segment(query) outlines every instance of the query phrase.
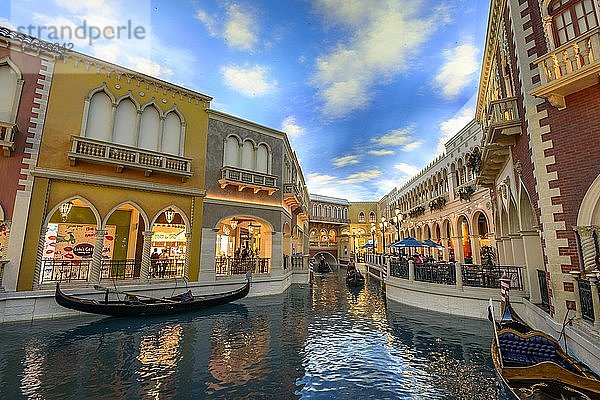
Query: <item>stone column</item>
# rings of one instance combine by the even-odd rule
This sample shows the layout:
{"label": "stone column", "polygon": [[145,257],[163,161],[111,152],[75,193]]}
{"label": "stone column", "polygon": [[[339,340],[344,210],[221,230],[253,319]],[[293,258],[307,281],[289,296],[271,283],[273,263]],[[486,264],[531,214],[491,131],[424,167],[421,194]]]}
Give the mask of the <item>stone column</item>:
{"label": "stone column", "polygon": [[573,279],[574,289],[576,308],[576,316],[577,320],[582,318],[581,307],[581,303],[579,291],[579,285],[578,280],[581,276],[581,272],[579,271],[571,271],[570,274]]}
{"label": "stone column", "polygon": [[541,303],[541,290],[539,286],[538,275],[537,270],[544,270],[544,263],[541,245],[541,240],[537,231],[523,231],[522,236],[524,251],[525,265],[526,269],[524,273],[526,279],[525,288],[529,293],[530,301],[535,304]]}
{"label": "stone column", "polygon": [[185,260],[184,265],[183,276],[186,281],[189,280],[189,267],[191,254],[192,234],[191,232],[186,232],[186,249]]}
{"label": "stone column", "polygon": [[42,273],[43,263],[43,252],[45,239],[48,229],[48,225],[43,225],[40,231],[40,237],[38,243],[36,262],[34,273],[33,284],[33,288],[31,289],[36,289],[40,287],[40,282]]}
{"label": "stone column", "polygon": [[151,262],[151,257],[150,259],[151,251],[151,246],[153,231],[149,230],[149,231],[142,231],[143,238],[142,261],[140,271],[140,279],[145,280],[149,278],[149,274]]}
{"label": "stone column", "polygon": [[507,265],[513,265],[514,263],[512,244],[510,238],[511,237],[506,236],[501,238],[504,245],[503,247],[504,251],[504,264]]}
{"label": "stone column", "polygon": [[409,282],[414,282],[415,280],[415,270],[414,263],[412,260],[408,260],[409,270]]}
{"label": "stone column", "polygon": [[282,245],[283,239],[283,232],[272,232],[272,241],[271,262],[271,266],[270,270],[271,276],[281,276],[283,272],[283,249]]}
{"label": "stone column", "polygon": [[502,239],[498,237],[495,241],[496,241],[496,245],[497,251],[498,261],[499,265],[507,265],[506,260],[505,262],[506,258],[504,252],[504,243]]}
{"label": "stone column", "polygon": [[461,237],[455,237],[453,238],[452,238],[454,245],[454,250],[455,260],[464,263],[464,251],[463,249]]}
{"label": "stone column", "polygon": [[462,263],[458,262],[456,262],[454,268],[455,268],[456,284],[457,288],[461,290],[463,289],[462,269]]}
{"label": "stone column", "polygon": [[102,260],[102,256],[104,243],[104,237],[108,231],[101,229],[96,229],[95,234],[95,243],[92,256],[92,261],[89,273],[88,282],[95,283],[99,282],[100,278]]}
{"label": "stone column", "polygon": [[525,258],[524,253],[523,240],[521,234],[509,234],[511,241],[513,260],[514,265],[521,266],[525,264]]}
{"label": "stone column", "polygon": [[479,241],[479,237],[469,236],[469,238],[472,254],[473,263],[476,264],[480,264],[482,263],[481,256]]}
{"label": "stone column", "polygon": [[215,263],[216,259],[216,244],[218,228],[202,228],[202,237],[200,255],[200,263],[198,281],[201,282],[216,282],[216,267]]}
{"label": "stone column", "polygon": [[590,271],[596,268],[595,262],[595,258],[596,252],[593,235],[594,229],[598,230],[600,227],[584,226],[577,226],[573,228],[578,234],[580,239],[583,259],[583,265],[581,269],[586,271]]}

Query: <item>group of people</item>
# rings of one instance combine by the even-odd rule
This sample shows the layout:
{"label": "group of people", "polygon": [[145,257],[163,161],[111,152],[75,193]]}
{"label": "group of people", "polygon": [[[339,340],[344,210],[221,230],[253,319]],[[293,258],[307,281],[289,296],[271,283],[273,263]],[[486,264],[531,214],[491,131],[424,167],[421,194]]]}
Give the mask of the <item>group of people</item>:
{"label": "group of people", "polygon": [[234,251],[234,258],[239,259],[239,258],[243,259],[250,258],[258,257],[258,250],[255,252],[252,248],[242,247],[241,249],[239,248]]}
{"label": "group of people", "polygon": [[155,278],[156,277],[163,277],[166,275],[166,271],[169,261],[168,255],[166,251],[162,251],[159,253],[157,248],[154,248],[153,252],[150,257],[151,261],[151,269],[149,272],[151,277]]}
{"label": "group of people", "polygon": [[408,256],[408,257],[403,254],[400,255],[400,260],[403,261],[412,260],[415,264],[434,263],[443,261],[440,256],[440,260],[435,260],[434,256],[416,253],[414,254]]}

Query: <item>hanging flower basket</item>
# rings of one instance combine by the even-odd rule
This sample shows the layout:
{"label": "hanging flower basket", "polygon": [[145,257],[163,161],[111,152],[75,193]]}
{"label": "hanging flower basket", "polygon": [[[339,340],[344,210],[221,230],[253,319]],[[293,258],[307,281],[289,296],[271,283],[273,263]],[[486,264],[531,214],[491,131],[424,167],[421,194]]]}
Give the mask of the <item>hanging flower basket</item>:
{"label": "hanging flower basket", "polygon": [[430,201],[429,206],[430,211],[439,210],[443,209],[446,203],[446,198],[442,196],[440,196]]}
{"label": "hanging flower basket", "polygon": [[481,166],[481,153],[479,149],[475,148],[472,153],[468,156],[467,163],[467,167],[472,170],[474,174],[478,174],[480,172]]}
{"label": "hanging flower basket", "polygon": [[464,200],[469,201],[476,189],[473,185],[468,185],[458,188],[457,193],[461,201]]}
{"label": "hanging flower basket", "polygon": [[409,211],[409,215],[411,218],[415,218],[424,214],[425,212],[425,207],[421,205],[420,205]]}

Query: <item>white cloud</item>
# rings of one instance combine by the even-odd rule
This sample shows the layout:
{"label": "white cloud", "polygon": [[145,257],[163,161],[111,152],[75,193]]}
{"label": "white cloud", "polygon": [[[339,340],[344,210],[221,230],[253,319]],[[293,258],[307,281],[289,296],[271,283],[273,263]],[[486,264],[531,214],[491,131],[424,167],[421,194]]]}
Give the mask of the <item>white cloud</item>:
{"label": "white cloud", "polygon": [[218,22],[217,17],[210,15],[203,10],[198,10],[195,17],[203,24],[211,37],[215,37],[218,36]]}
{"label": "white cloud", "polygon": [[257,43],[258,39],[256,30],[258,26],[258,22],[254,18],[251,13],[244,9],[238,4],[231,4],[228,6],[227,15],[228,19],[225,25],[223,35],[225,40],[230,47],[238,48],[247,51],[251,51]]}
{"label": "white cloud", "polygon": [[394,151],[390,150],[371,150],[367,152],[369,155],[378,156],[393,155],[394,153]]}
{"label": "white cloud", "polygon": [[435,79],[435,85],[441,89],[445,98],[453,98],[459,95],[463,89],[473,81],[479,69],[479,65],[478,58],[479,52],[477,48],[470,44],[461,44],[452,49],[446,50],[443,52],[446,62],[440,69]]}
{"label": "white cloud", "polygon": [[375,143],[382,146],[391,146],[404,145],[411,140],[411,134],[415,128],[411,126],[409,127],[400,129],[396,129],[388,132],[382,136],[371,139],[371,142]]}
{"label": "white cloud", "polygon": [[402,147],[402,150],[406,152],[410,152],[415,150],[419,148],[422,144],[423,142],[419,140],[415,141],[410,143],[408,143]]}
{"label": "white cloud", "polygon": [[474,119],[475,112],[474,107],[469,105],[469,106],[464,107],[452,118],[441,123],[440,124],[440,130],[442,133],[439,139],[437,147],[437,154],[442,154],[445,150],[445,143],[467,125],[470,121]]}
{"label": "white cloud", "polygon": [[258,97],[270,94],[277,88],[277,82],[269,80],[268,73],[268,68],[259,65],[252,67],[246,67],[232,66],[224,67],[220,70],[227,86],[249,97]]}
{"label": "white cloud", "polygon": [[349,165],[358,164],[359,162],[359,157],[356,155],[348,155],[333,159],[332,161],[335,167],[343,167]]}
{"label": "white cloud", "polygon": [[340,182],[344,184],[359,183],[365,182],[376,179],[382,175],[382,172],[376,169],[373,170],[365,171],[351,174]]}
{"label": "white cloud", "polygon": [[285,132],[288,136],[289,137],[294,137],[301,136],[304,132],[304,128],[300,126],[296,123],[296,119],[292,116],[287,116],[282,122],[281,126],[281,130]]}
{"label": "white cloud", "polygon": [[[420,0],[380,1],[375,8],[370,0],[318,0],[317,9],[323,13],[323,19],[328,23],[340,25],[353,34],[344,42],[338,43],[335,49],[317,58],[313,83],[318,89],[324,105],[322,110],[325,115],[335,118],[347,115],[354,111],[368,106],[372,86],[384,79],[389,79],[400,73],[408,71],[412,64],[411,60],[440,24],[447,20],[447,10],[440,8],[429,10],[418,9],[423,5]],[[419,16],[423,12],[426,17]]]}
{"label": "white cloud", "polygon": [[400,171],[404,174],[409,177],[415,176],[420,170],[420,169],[412,165],[405,163],[399,163],[394,165],[394,168]]}

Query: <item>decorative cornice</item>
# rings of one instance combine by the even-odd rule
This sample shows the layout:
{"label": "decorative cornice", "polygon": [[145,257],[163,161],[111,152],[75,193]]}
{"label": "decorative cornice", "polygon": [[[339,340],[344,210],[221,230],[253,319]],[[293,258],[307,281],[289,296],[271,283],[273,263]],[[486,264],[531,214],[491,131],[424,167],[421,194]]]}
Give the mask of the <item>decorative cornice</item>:
{"label": "decorative cornice", "polygon": [[67,181],[96,185],[131,189],[143,191],[166,193],[181,195],[203,197],[206,195],[206,190],[197,188],[179,186],[154,183],[146,181],[142,181],[111,177],[59,170],[42,168],[36,168],[31,172],[32,176],[52,179],[56,180]]}

